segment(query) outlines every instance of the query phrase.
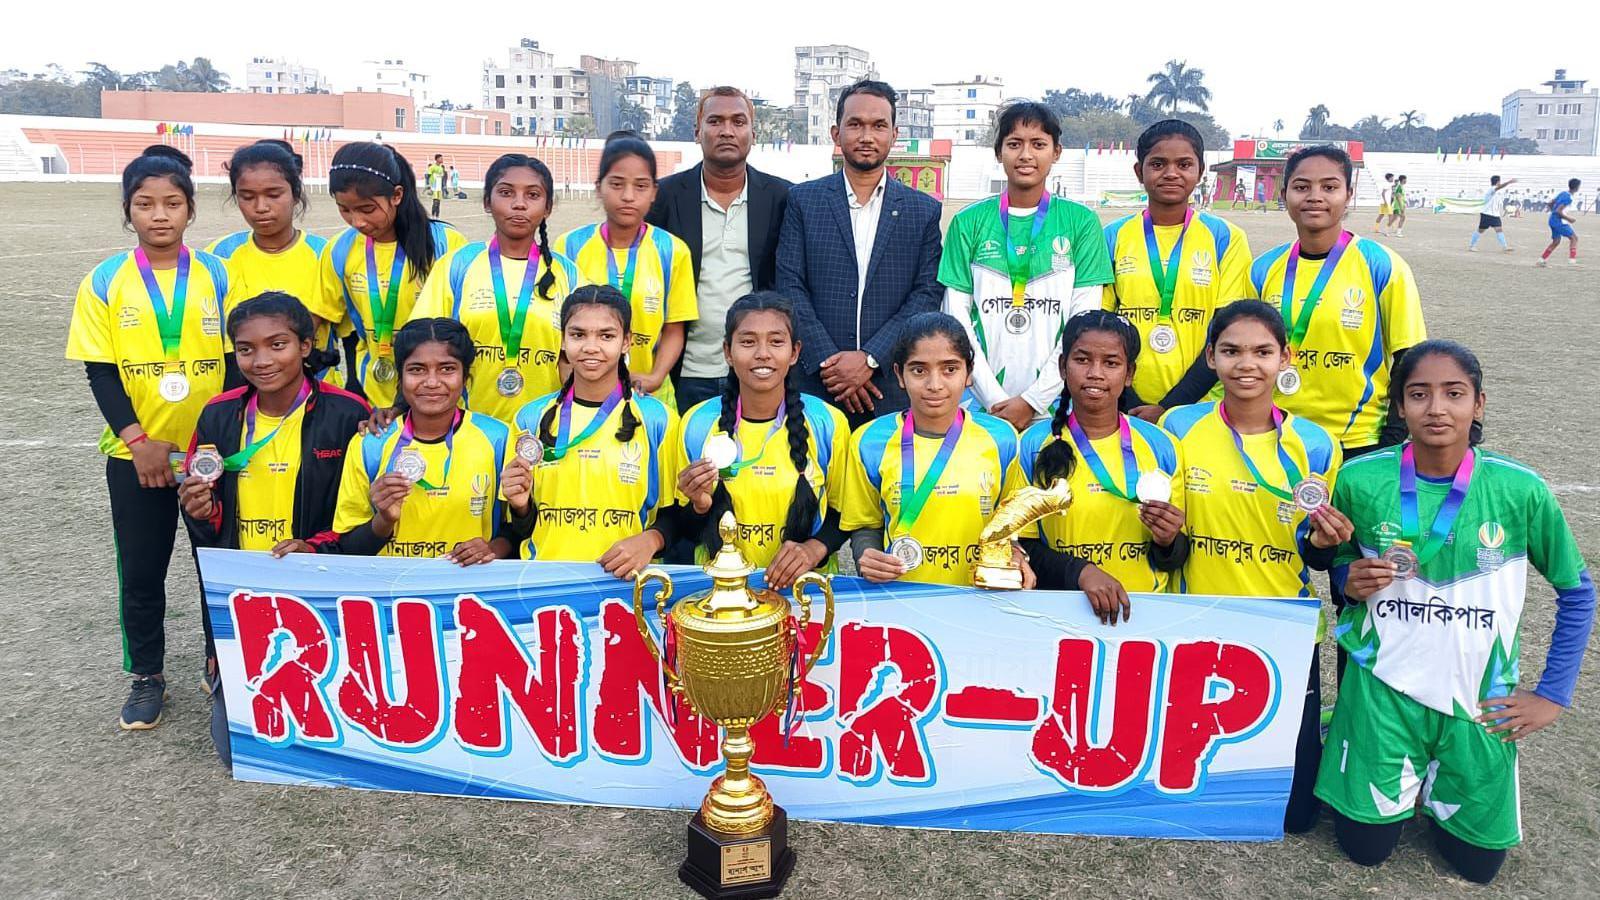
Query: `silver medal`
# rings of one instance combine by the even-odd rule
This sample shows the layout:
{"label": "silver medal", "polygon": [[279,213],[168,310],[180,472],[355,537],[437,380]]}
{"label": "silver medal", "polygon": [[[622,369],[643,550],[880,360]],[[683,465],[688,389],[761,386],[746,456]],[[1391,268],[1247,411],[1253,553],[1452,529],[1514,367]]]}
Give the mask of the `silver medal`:
{"label": "silver medal", "polygon": [[537,436],[528,432],[522,432],[517,439],[515,447],[517,456],[531,465],[537,464],[543,456],[544,448]]}
{"label": "silver medal", "polygon": [[1420,564],[1417,556],[1408,542],[1397,542],[1384,551],[1381,558],[1395,567],[1394,578],[1398,580],[1409,580],[1416,575]]}
{"label": "silver medal", "polygon": [[905,571],[909,572],[921,566],[924,559],[924,551],[922,545],[915,539],[909,536],[903,536],[892,541],[889,547],[889,553],[901,562],[904,567]]}
{"label": "silver medal", "polygon": [[707,438],[703,446],[702,459],[710,462],[720,471],[732,466],[738,455],[738,446],[731,437],[725,434],[719,433]]}
{"label": "silver medal", "polygon": [[1176,348],[1178,340],[1177,332],[1173,326],[1163,323],[1155,326],[1149,336],[1149,346],[1158,353],[1168,353]]}
{"label": "silver medal", "polygon": [[1327,483],[1324,479],[1316,475],[1310,475],[1293,487],[1293,494],[1296,506],[1302,511],[1309,514],[1327,505],[1330,495]]}
{"label": "silver medal", "polygon": [[377,381],[386,383],[395,380],[396,370],[392,361],[384,357],[379,357],[373,361],[371,368],[372,377]]}
{"label": "silver medal", "polygon": [[206,446],[197,449],[189,456],[187,469],[189,477],[205,483],[211,483],[216,481],[222,476],[224,469],[224,461],[221,455],[214,447]]}
{"label": "silver medal", "polygon": [[1170,502],[1172,491],[1170,477],[1164,473],[1156,471],[1150,471],[1140,476],[1136,484],[1135,494],[1140,503],[1159,502]]}
{"label": "silver medal", "polygon": [[423,479],[426,473],[426,462],[421,453],[408,447],[395,460],[394,471],[413,484]]}
{"label": "silver medal", "polygon": [[174,403],[181,402],[189,396],[190,386],[187,376],[181,372],[168,372],[159,378],[158,389],[164,400]]}
{"label": "silver medal", "polygon": [[1301,376],[1296,368],[1291,367],[1281,370],[1276,379],[1276,384],[1279,392],[1285,395],[1293,395],[1300,390],[1302,383]]}
{"label": "silver medal", "polygon": [[1024,335],[1030,330],[1032,323],[1032,317],[1030,311],[1025,307],[1011,307],[1006,314],[1004,321],[1007,332],[1014,335]]}
{"label": "silver medal", "polygon": [[506,368],[499,373],[496,382],[496,387],[499,394],[504,397],[510,398],[518,396],[522,392],[525,382],[524,376],[519,370],[512,368]]}

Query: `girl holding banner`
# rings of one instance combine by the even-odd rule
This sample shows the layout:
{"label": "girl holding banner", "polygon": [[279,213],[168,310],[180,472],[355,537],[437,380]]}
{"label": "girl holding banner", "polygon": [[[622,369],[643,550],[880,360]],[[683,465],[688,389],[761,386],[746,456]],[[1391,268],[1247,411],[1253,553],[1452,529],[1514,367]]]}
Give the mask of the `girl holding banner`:
{"label": "girl holding banner", "polygon": [[[1283,319],[1274,307],[1256,300],[1240,300],[1221,308],[1212,320],[1205,359],[1223,385],[1223,399],[1172,409],[1160,422],[1178,439],[1185,459],[1207,461],[1186,472],[1186,529],[1192,545],[1177,586],[1185,593],[1265,597],[1317,597],[1309,570],[1329,568],[1337,545],[1351,536],[1351,522],[1327,502],[1342,458],[1338,444],[1321,426],[1278,409],[1272,402],[1274,377],[1291,362]],[[1304,833],[1314,826],[1320,806],[1312,792],[1322,748],[1320,730],[1321,692],[1319,658],[1313,649],[1284,827],[1289,833]]]}
{"label": "girl holding banner", "polygon": [[[1009,494],[1007,477],[1017,458],[1016,432],[1005,421],[987,414],[961,409],[961,399],[970,382],[975,350],[960,322],[945,313],[929,312],[911,317],[892,354],[893,371],[910,398],[909,411],[880,416],[852,434],[841,503],[841,527],[852,533],[852,550],[860,576],[879,584],[899,579],[927,583],[971,585],[981,529],[998,504]],[[1033,587],[1035,577],[1020,549],[1016,553],[1027,587]]]}
{"label": "girl holding banner", "polygon": [[[1474,425],[1485,409],[1481,365],[1469,349],[1448,341],[1427,341],[1412,348],[1395,367],[1391,400],[1408,429],[1410,441],[1348,463],[1333,493],[1333,504],[1351,517],[1355,532],[1338,550],[1337,563],[1349,569],[1342,588],[1351,601],[1341,616],[1337,635],[1349,655],[1316,783],[1316,795],[1333,808],[1337,841],[1351,859],[1369,867],[1385,861],[1397,845],[1404,822],[1419,811],[1430,818],[1434,845],[1459,875],[1477,883],[1493,880],[1511,847],[1521,842],[1517,741],[1552,724],[1570,703],[1594,616],[1594,585],[1555,496],[1541,477],[1510,457],[1474,447]],[[1555,626],[1539,683],[1532,691],[1518,687],[1520,633],[1530,563],[1556,590]]]}
{"label": "girl holding banner", "polygon": [[571,368],[560,390],[527,403],[515,416],[516,439],[504,472],[503,488],[524,559],[597,562],[617,578],[631,578],[666,546],[668,535],[655,526],[657,510],[677,480],[666,442],[676,419],[670,408],[654,397],[635,394],[626,356],[632,342],[631,307],[625,295],[610,286],[582,286],[570,292],[561,308],[562,351]]}
{"label": "girl holding banner", "polygon": [[490,241],[467,244],[440,261],[429,274],[413,314],[419,317],[448,317],[463,323],[479,352],[469,371],[467,401],[471,409],[509,422],[527,402],[556,390],[562,381],[557,362],[561,339],[558,324],[560,304],[580,279],[574,263],[551,252],[545,225],[554,203],[552,175],[542,161],[520,154],[506,154],[493,161],[485,176],[484,207],[495,223]]}
{"label": "girl holding banner", "polygon": [[677,477],[675,510],[697,531],[696,561],[705,562],[722,546],[716,525],[725,511],[732,510],[740,526],[736,542],[750,564],[764,570],[768,587],[784,591],[803,573],[821,568],[844,542],[839,507],[850,434],[845,414],[818,398],[799,392],[793,377],[800,353],[792,304],[775,292],[758,292],[738,299],[726,314],[724,353],[730,368],[721,396],[691,407],[670,439]]}
{"label": "girl holding banner", "polygon": [[1030,427],[1021,437],[1017,480],[1045,487],[1060,477],[1068,479],[1074,500],[1069,511],[1043,518],[1024,543],[1046,589],[1084,591],[1102,621],[1112,624],[1132,611],[1127,592],[1165,592],[1170,573],[1180,570],[1190,550],[1184,531],[1185,474],[1181,448],[1172,435],[1159,426],[1118,412],[1118,403],[1133,376],[1140,348],[1139,332],[1127,319],[1101,309],[1075,315],[1065,326],[1060,366],[1063,388],[1053,419]]}

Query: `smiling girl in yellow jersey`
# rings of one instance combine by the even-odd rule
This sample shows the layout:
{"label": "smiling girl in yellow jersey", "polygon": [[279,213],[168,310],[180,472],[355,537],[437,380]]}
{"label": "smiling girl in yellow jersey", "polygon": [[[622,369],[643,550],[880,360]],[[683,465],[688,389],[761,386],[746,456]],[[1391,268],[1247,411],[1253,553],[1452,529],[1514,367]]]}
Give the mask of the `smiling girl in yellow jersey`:
{"label": "smiling girl in yellow jersey", "polygon": [[512,542],[504,533],[506,522],[501,496],[500,476],[512,451],[507,425],[494,418],[459,408],[466,372],[475,354],[472,341],[458,321],[433,317],[410,321],[396,336],[394,350],[400,369],[399,388],[408,410],[380,433],[355,436],[346,453],[333,528],[340,536],[341,553],[430,558],[443,557],[464,566],[511,556]]}
{"label": "smiling girl in yellow jersey", "polygon": [[99,444],[107,457],[106,470],[119,578],[124,668],[136,677],[120,721],[123,729],[149,729],[159,724],[165,693],[163,673],[166,575],[175,540],[179,510],[170,455],[187,446],[203,406],[223,388],[227,345],[221,321],[230,286],[223,260],[184,245],[184,232],[196,214],[190,159],[171,147],[156,144],[130,163],[121,176],[124,221],[138,236],[138,247],[103,260],[83,279],[74,302],[65,357],[84,362],[93,394],[106,425]]}
{"label": "smiling girl in yellow jersey", "polygon": [[652,526],[676,479],[666,441],[676,421],[672,411],[655,398],[634,394],[626,361],[631,310],[622,293],[608,286],[583,286],[568,294],[561,311],[564,354],[573,367],[561,391],[532,401],[515,416],[516,450],[503,483],[517,533],[528,536],[520,548],[524,559],[597,562],[615,577],[630,578],[664,548],[667,536]]}
{"label": "smiling girl in yellow jersey", "polygon": [[[295,227],[295,216],[307,208],[301,177],[301,159],[284,140],[264,140],[238,148],[225,166],[230,182],[230,194],[250,228],[218,238],[206,250],[226,260],[234,296],[247,299],[271,291],[282,291],[306,304],[313,303],[320,290],[320,257],[327,240]],[[317,348],[337,358],[340,338],[352,333],[348,321],[342,323],[342,331],[320,317],[315,317]],[[342,386],[345,374],[334,362],[316,374],[316,378]]]}
{"label": "smiling girl in yellow jersey", "polygon": [[632,309],[632,343],[628,363],[636,390],[659,398],[669,409],[677,408],[669,375],[683,352],[686,323],[698,320],[695,277],[689,248],[678,237],[643,221],[656,193],[656,157],[646,142],[624,131],[609,138],[600,158],[596,187],[607,217],[603,223],[584,226],[562,235],[555,243],[556,253],[573,261],[588,283],[611,285],[629,299]]}
{"label": "smiling girl in yellow jersey", "polygon": [[1125,319],[1107,311],[1089,311],[1069,319],[1063,337],[1062,369],[1063,389],[1053,420],[1037,423],[1022,434],[1015,488],[1029,483],[1047,487],[1060,477],[1068,480],[1074,501],[1066,512],[1048,516],[1024,533],[1032,540],[1025,541],[1044,588],[1084,591],[1102,620],[1113,623],[1129,609],[1127,592],[1163,592],[1189,550],[1183,531],[1185,478],[1182,451],[1173,437],[1157,425],[1117,412],[1117,403],[1132,376],[1140,346],[1137,330]]}
{"label": "smiling girl in yellow jersey", "polygon": [[1322,426],[1340,442],[1347,459],[1403,439],[1404,427],[1389,409],[1390,370],[1403,352],[1426,338],[1420,298],[1410,267],[1390,249],[1344,230],[1342,220],[1351,197],[1352,164],[1345,151],[1327,145],[1299,150],[1286,162],[1284,198],[1299,239],[1264,252],[1252,265],[1251,278],[1261,299],[1280,308],[1288,333],[1294,364],[1278,378],[1277,405]]}
{"label": "smiling girl in yellow jersey", "polygon": [[340,327],[353,327],[362,347],[355,364],[356,388],[376,407],[390,407],[395,403],[397,370],[392,348],[394,331],[413,317],[413,307],[421,286],[438,260],[467,242],[463,236],[449,225],[429,219],[417,194],[415,175],[406,159],[393,149],[378,143],[356,142],[342,146],[334,155],[329,175],[329,189],[345,221],[350,225],[330,242],[322,254],[318,296],[307,302],[310,312]]}
{"label": "smiling girl in yellow jersey", "polygon": [[821,568],[845,540],[839,525],[840,496],[850,434],[845,414],[814,396],[801,394],[790,376],[799,358],[792,304],[775,292],[760,292],[741,297],[728,309],[723,350],[729,366],[722,396],[696,405],[683,417],[670,442],[677,476],[675,511],[682,513],[697,539],[696,560],[703,563],[722,547],[716,525],[731,508],[738,523],[737,546],[753,567],[765,569],[767,586],[785,591],[801,574]]}
{"label": "smiling girl in yellow jersey", "polygon": [[1152,125],[1139,136],[1134,170],[1149,198],[1149,207],[1138,215],[1121,217],[1104,228],[1116,278],[1104,291],[1104,308],[1125,315],[1139,331],[1142,349],[1131,384],[1133,396],[1124,398],[1123,408],[1152,422],[1166,409],[1200,400],[1216,380],[1204,359],[1207,329],[1214,310],[1231,301],[1256,296],[1248,277],[1252,258],[1244,230],[1213,215],[1191,211],[1188,203],[1204,170],[1204,142],[1194,126],[1171,118]]}
{"label": "smiling girl in yellow jersey", "polygon": [[[978,554],[979,535],[997,505],[1008,495],[1008,475],[1016,464],[1017,436],[1008,423],[986,413],[962,410],[959,404],[970,382],[975,350],[960,322],[947,314],[932,311],[911,317],[893,351],[893,371],[910,398],[909,411],[879,416],[852,434],[841,503],[841,528],[849,532],[858,572],[869,581],[882,583],[902,578],[911,582],[971,585]],[[1019,549],[1016,555],[1024,573],[1025,586],[1032,586],[1033,575]]]}
{"label": "smiling girl in yellow jersey", "polygon": [[528,401],[555,391],[562,384],[557,361],[561,350],[559,311],[563,299],[581,280],[571,261],[550,252],[545,223],[554,201],[552,176],[542,161],[520,154],[500,156],[485,174],[484,206],[495,222],[495,233],[488,242],[474,242],[456,250],[434,267],[413,310],[417,317],[447,317],[462,322],[475,342],[477,356],[469,372],[467,407],[509,422]]}

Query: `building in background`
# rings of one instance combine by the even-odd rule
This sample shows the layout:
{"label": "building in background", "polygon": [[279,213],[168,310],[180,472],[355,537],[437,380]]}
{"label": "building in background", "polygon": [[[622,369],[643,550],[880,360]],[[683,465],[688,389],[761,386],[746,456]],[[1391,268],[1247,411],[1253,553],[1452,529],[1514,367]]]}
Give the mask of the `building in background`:
{"label": "building in background", "polygon": [[932,88],[909,88],[898,92],[899,98],[896,110],[896,116],[900,138],[905,139],[930,139],[934,136],[932,99],[934,92]]}
{"label": "building in background", "polygon": [[626,93],[626,80],[637,74],[637,62],[604,58],[585,54],[580,57],[580,67],[587,77],[591,113],[596,136],[603,136],[620,128],[619,115],[621,102]]}
{"label": "building in background", "polygon": [[434,103],[429,75],[415,71],[402,59],[363,60],[365,69],[356,89],[357,92],[373,92],[409,96],[418,108],[429,106]]}
{"label": "building in background", "polygon": [[1536,142],[1541,153],[1553,155],[1595,155],[1597,151],[1597,123],[1600,119],[1600,90],[1583,90],[1587,80],[1568,78],[1566,69],[1556,69],[1553,79],[1542,83],[1548,92],[1520,89],[1506,96],[1502,101],[1501,136],[1531,139]]}
{"label": "building in background", "polygon": [[283,94],[329,93],[331,89],[328,80],[315,68],[268,57],[253,57],[246,66],[245,90],[250,93]]}
{"label": "building in background", "polygon": [[645,137],[656,138],[670,129],[672,124],[675,98],[674,84],[671,79],[639,75],[632,75],[625,80],[624,95],[626,100],[644,109],[646,114]]}
{"label": "building in background", "polygon": [[523,38],[517,46],[509,49],[507,63],[502,66],[495,60],[486,60],[483,65],[482,94],[484,109],[505,112],[509,117],[515,134],[552,134],[565,131],[571,117],[591,115],[589,77],[581,68],[556,66],[553,53],[542,50],[536,40]]}
{"label": "building in background", "polygon": [[831,128],[835,123],[835,113],[838,97],[843,88],[859,80],[879,77],[867,51],[846,45],[815,45],[795,47],[795,78],[794,101],[791,114],[804,125],[807,144],[831,144]]}
{"label": "building in background", "polygon": [[935,84],[933,88],[932,109],[933,137],[961,144],[983,143],[1004,98],[1003,80],[996,76],[977,75],[971,80]]}
{"label": "building in background", "polygon": [[426,134],[460,134],[505,136],[511,134],[510,118],[504,112],[466,108],[443,107],[425,107],[417,110],[417,131]]}

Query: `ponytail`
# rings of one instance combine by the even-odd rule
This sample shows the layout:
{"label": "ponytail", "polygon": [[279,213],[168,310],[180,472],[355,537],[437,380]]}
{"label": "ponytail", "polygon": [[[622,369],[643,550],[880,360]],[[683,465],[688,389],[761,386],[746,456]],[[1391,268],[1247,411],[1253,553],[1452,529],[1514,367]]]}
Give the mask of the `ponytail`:
{"label": "ponytail", "polygon": [[1076,466],[1076,457],[1071,442],[1062,437],[1070,412],[1070,400],[1064,384],[1057,408],[1051,420],[1051,439],[1042,446],[1035,459],[1033,483],[1040,487],[1047,487],[1057,479],[1068,479]]}
{"label": "ponytail", "polygon": [[545,267],[545,272],[539,279],[536,286],[538,294],[546,300],[552,300],[550,293],[555,281],[553,255],[549,242],[546,221],[541,221],[537,234],[537,242],[540,258],[543,262]]}

